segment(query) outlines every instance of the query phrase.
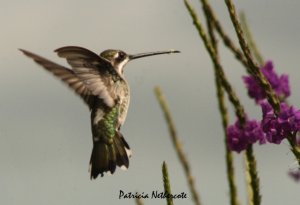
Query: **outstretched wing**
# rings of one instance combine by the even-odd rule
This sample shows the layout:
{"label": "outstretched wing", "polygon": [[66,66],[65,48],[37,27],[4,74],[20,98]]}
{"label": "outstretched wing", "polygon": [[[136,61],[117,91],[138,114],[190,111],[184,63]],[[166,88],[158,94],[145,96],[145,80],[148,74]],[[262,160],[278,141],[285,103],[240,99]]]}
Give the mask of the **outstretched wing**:
{"label": "outstretched wing", "polygon": [[105,104],[109,107],[113,107],[115,105],[116,95],[108,89],[112,89],[112,76],[118,76],[116,75],[112,75],[113,72],[117,72],[112,68],[112,66],[109,61],[99,56],[93,52],[81,47],[71,46],[67,46],[55,50],[59,56],[66,59],[68,63],[72,66],[74,73],[81,79],[84,84],[92,94],[103,100],[104,104]]}
{"label": "outstretched wing", "polygon": [[21,49],[20,49],[25,55],[33,59],[36,63],[40,65],[57,77],[60,79],[75,91],[85,102],[89,107],[91,110],[93,102],[93,97],[91,92],[90,91],[82,81],[79,77],[77,77],[75,73],[71,70],[65,67],[55,63],[42,57],[28,51]]}

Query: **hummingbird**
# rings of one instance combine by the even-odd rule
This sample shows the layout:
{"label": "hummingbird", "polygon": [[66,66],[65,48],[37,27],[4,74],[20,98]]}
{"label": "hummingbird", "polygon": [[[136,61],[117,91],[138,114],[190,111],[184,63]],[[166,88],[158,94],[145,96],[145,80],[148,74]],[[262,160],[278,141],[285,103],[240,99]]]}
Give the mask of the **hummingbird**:
{"label": "hummingbird", "polygon": [[130,99],[130,93],[128,84],[124,76],[124,67],[129,61],[144,57],[164,54],[179,53],[179,51],[175,50],[141,53],[133,55],[128,54],[121,50],[108,49],[100,53],[99,55],[85,48],[76,46],[65,46],[55,50],[59,57],[65,58],[71,69],[53,62],[47,59],[26,50],[20,49],[25,55],[32,59],[38,64],[51,73],[71,88],[76,94],[80,96],[84,103],[88,106],[91,113],[91,124],[93,147],[89,165],[90,179],[96,179],[99,174],[103,177],[105,173],[113,174],[117,166],[126,170],[129,166],[129,159],[131,156],[131,149],[120,131],[126,117]]}

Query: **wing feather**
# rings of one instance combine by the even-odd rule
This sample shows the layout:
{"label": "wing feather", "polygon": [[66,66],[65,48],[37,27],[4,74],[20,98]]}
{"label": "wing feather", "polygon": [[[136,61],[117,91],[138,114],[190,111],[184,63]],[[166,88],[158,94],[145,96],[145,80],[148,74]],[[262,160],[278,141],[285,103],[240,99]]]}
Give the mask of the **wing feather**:
{"label": "wing feather", "polygon": [[76,76],[75,72],[65,67],[55,63],[40,56],[25,50],[21,49],[20,49],[25,55],[33,59],[36,63],[40,65],[48,71],[60,79],[78,94],[84,101],[89,107],[91,110],[94,99],[93,101],[93,98],[92,93],[86,86],[78,76]]}
{"label": "wing feather", "polygon": [[100,56],[89,50],[81,47],[73,46],[67,46],[55,50],[59,57],[65,58],[70,65],[71,65],[74,72],[82,81],[92,94],[103,100],[103,101],[108,107],[112,107],[115,105],[116,97],[113,92],[109,92],[112,86],[111,77],[112,72],[116,72],[112,67],[111,63]]}

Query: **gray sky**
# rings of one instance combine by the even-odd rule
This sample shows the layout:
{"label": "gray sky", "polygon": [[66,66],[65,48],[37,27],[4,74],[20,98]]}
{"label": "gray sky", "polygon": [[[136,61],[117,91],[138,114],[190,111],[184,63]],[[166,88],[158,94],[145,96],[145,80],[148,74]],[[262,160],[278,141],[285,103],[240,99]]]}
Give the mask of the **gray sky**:
{"label": "gray sky", "polygon": [[[76,1],[66,0],[40,1],[36,0],[20,1],[1,1],[0,12],[1,33],[0,46],[0,87],[2,96],[0,106],[0,204],[90,204],[94,203],[117,204],[134,204],[133,200],[118,200],[119,190],[130,192],[138,191],[148,193],[154,190],[163,191],[160,166],[164,160],[168,163],[173,193],[187,192],[190,197],[184,176],[170,141],[165,123],[153,93],[154,86],[160,85],[169,103],[183,147],[190,161],[203,204],[229,204],[227,181],[225,177],[225,169],[223,135],[215,95],[214,79],[210,60],[186,10],[182,1],[139,0],[123,1]],[[128,171],[117,170],[114,176],[106,176],[93,181],[89,181],[88,164],[92,147],[89,112],[80,99],[61,83],[19,52],[17,48],[24,48],[65,65],[64,61],[56,56],[53,50],[66,45],[83,46],[98,53],[109,48],[121,49],[131,53],[169,49],[179,49],[182,54],[158,56],[131,62],[126,66],[125,74],[130,85],[132,98],[127,120],[121,130],[134,152]],[[299,84],[300,32],[299,12],[300,1],[253,0],[251,1],[235,1],[237,8],[246,12],[252,32],[261,51],[266,59],[273,59],[277,72],[289,74],[292,90],[291,103],[299,108],[300,97],[297,88]],[[290,180],[286,173],[289,168],[295,167],[295,161],[287,143],[283,142],[280,146],[273,145],[255,146],[264,204],[295,204],[300,200],[299,185]],[[260,119],[260,111],[247,96],[240,77],[245,74],[243,67],[234,60],[231,53],[222,47],[222,59],[226,72],[251,117]],[[228,33],[235,38],[223,1],[211,1]],[[239,192],[242,202],[246,201],[243,173],[242,155],[235,155]],[[165,204],[164,200],[146,200],[144,204]],[[193,204],[188,200],[175,200],[175,204]],[[201,11],[197,0],[192,2]],[[230,120],[234,120],[233,112]]]}

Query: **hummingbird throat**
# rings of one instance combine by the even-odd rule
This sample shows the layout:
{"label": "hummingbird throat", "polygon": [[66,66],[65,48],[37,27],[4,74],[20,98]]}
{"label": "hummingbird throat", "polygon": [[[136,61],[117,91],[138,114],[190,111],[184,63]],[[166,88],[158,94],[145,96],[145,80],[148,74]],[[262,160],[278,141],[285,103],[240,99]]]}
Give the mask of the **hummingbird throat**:
{"label": "hummingbird throat", "polygon": [[115,67],[117,67],[117,71],[122,77],[123,74],[125,65],[129,62],[129,59],[128,58],[126,59],[121,62]]}

